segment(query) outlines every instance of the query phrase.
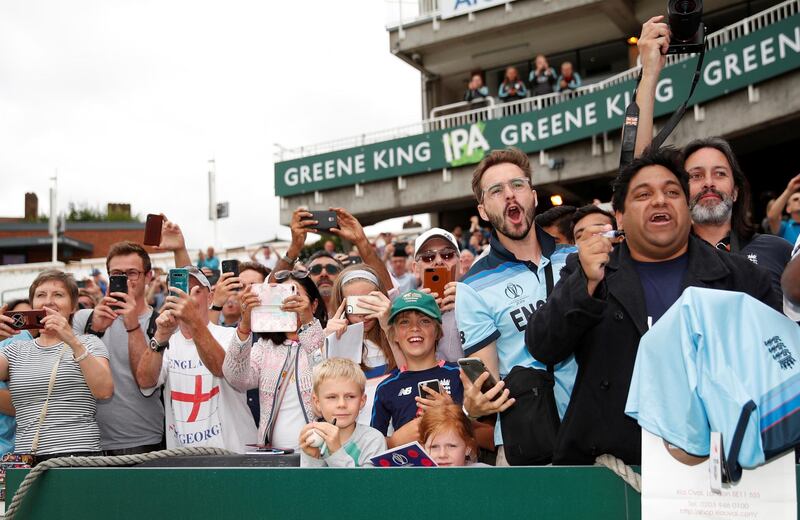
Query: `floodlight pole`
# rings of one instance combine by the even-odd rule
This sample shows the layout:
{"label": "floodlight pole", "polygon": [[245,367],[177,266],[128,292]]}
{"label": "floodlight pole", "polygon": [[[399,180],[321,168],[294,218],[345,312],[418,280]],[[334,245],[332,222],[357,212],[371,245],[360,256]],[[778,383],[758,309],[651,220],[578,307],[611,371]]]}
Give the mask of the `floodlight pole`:
{"label": "floodlight pole", "polygon": [[58,226],[57,203],[57,168],[55,171],[55,176],[52,178],[53,184],[50,189],[50,206],[49,229],[52,239],[51,261],[55,263],[57,260],[57,251],[58,247],[57,243],[58,237]]}
{"label": "floodlight pole", "polygon": [[218,231],[217,220],[218,222],[217,213],[216,191],[215,174],[215,159],[208,160],[209,166],[208,174],[209,190],[209,217],[212,221],[213,225],[213,246],[217,248]]}

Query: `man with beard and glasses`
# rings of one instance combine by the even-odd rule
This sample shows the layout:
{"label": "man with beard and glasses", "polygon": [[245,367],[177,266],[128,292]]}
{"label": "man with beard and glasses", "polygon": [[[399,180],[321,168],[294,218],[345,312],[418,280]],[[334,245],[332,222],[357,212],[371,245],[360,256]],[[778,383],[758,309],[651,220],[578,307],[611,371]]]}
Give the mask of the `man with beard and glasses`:
{"label": "man with beard and glasses", "polygon": [[611,224],[595,224],[586,228],[578,241],[578,255],[571,255],[551,296],[529,321],[526,338],[531,354],[546,363],[557,363],[575,357],[579,366],[573,394],[557,435],[553,464],[593,464],[599,455],[611,454],[629,464],[639,464],[641,459],[641,431],[636,421],[624,413],[640,338],[680,296],[686,287],[697,287],[744,292],[778,310],[781,302],[770,286],[768,273],[741,256],[729,254],[709,246],[691,233],[687,174],[683,167],[681,155],[673,149],[664,148],[653,152],[647,151],[622,169],[615,181],[612,201],[617,222],[625,234],[625,240],[614,247],[614,240],[602,234],[612,230]]}
{"label": "man with beard and glasses", "polygon": [[[710,137],[690,142],[683,150],[684,168],[689,172],[689,205],[693,223],[692,230],[695,235],[719,249],[744,256],[770,273],[772,286],[777,295],[781,295],[780,282],[781,275],[791,256],[791,243],[771,235],[756,234],[748,214],[751,208],[751,196],[748,182],[728,142],[718,137]],[[637,156],[650,144],[653,131],[653,112],[655,101],[655,90],[659,74],[665,63],[662,51],[669,45],[669,27],[657,16],[644,24],[641,37],[638,42],[642,63],[642,81],[637,92],[637,103],[640,107],[639,124],[636,143]]]}
{"label": "man with beard and glasses", "polygon": [[[514,366],[546,369],[546,365],[533,357],[525,347],[525,330],[529,321],[548,296],[548,278],[552,284],[557,282],[567,256],[574,248],[556,249],[555,240],[534,223],[537,195],[532,186],[532,172],[528,156],[517,148],[491,151],[480,163],[473,174],[472,187],[477,200],[479,215],[493,225],[489,253],[477,260],[457,287],[456,298],[456,319],[465,356],[480,358],[494,378],[504,378]],[[485,373],[473,383],[462,373],[461,379],[465,387],[465,409],[471,417],[481,417],[505,411],[514,404],[502,380],[484,394],[479,391],[490,374]],[[577,369],[574,358],[568,357],[555,366],[555,396],[560,414],[566,410]],[[498,447],[497,464],[507,466],[499,417],[494,439]]]}

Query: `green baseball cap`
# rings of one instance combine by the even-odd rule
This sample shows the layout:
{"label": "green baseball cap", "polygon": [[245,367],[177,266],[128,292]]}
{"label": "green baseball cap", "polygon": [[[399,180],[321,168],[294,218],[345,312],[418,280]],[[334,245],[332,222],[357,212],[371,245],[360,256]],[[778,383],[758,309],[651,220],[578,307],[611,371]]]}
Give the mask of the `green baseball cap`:
{"label": "green baseball cap", "polygon": [[430,295],[417,290],[411,290],[398,297],[393,301],[389,318],[389,323],[393,323],[394,319],[399,313],[411,310],[415,310],[435,319],[441,323],[441,312],[434,298]]}

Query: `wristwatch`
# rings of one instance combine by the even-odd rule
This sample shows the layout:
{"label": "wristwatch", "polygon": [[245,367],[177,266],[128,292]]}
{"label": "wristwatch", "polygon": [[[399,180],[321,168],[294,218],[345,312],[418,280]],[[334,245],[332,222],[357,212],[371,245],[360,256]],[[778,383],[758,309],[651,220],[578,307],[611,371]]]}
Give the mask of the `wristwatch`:
{"label": "wristwatch", "polygon": [[212,304],[209,310],[218,312],[223,310],[223,306],[220,306]]}
{"label": "wristwatch", "polygon": [[297,257],[291,258],[287,252],[282,258],[282,260],[289,264],[291,266],[292,266],[296,263],[297,259]]}
{"label": "wristwatch", "polygon": [[155,338],[151,338],[149,344],[150,349],[155,352],[160,353],[169,347],[169,339],[164,343],[157,342]]}

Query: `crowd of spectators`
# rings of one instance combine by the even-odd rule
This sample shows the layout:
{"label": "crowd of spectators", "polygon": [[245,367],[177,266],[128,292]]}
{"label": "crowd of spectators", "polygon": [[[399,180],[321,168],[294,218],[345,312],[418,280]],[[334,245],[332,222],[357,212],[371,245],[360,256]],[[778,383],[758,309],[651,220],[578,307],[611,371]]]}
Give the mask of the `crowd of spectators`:
{"label": "crowd of spectators", "polygon": [[[332,208],[338,222],[317,251],[307,250],[308,235],[318,223],[305,207],[292,213],[290,246],[280,253],[265,245],[234,271],[220,272],[221,260],[211,247],[191,259],[179,224],[164,218],[159,250],[172,252],[175,265],[187,269],[188,290],[168,286],[168,273],[152,267],[146,248],[135,242],[114,243],[106,257],[106,277],[98,270],[82,281],[58,270],[43,271],[31,285],[27,299],[6,303],[0,322],[0,414],[0,448],[32,454],[36,463],[58,456],[138,454],[173,447],[220,447],[239,453],[259,444],[299,451],[302,467],[359,467],[386,449],[418,441],[440,466],[519,464],[533,450],[555,464],[592,464],[598,455],[609,453],[632,465],[641,463],[641,427],[624,411],[639,341],[689,286],[745,293],[796,320],[800,319],[800,245],[800,202],[800,176],[794,177],[767,212],[771,234],[758,234],[749,219],[750,188],[729,144],[721,138],[700,138],[679,149],[648,150],[645,136],[652,127],[652,110],[667,28],[656,19],[645,24],[640,42],[644,74],[637,97],[641,112],[635,160],[621,170],[613,183],[612,212],[596,204],[555,207],[536,215],[537,197],[528,155],[514,148],[490,151],[475,169],[472,180],[477,212],[466,225],[368,237],[359,220],[343,208]],[[519,430],[519,420],[531,403],[513,389],[525,369],[550,377],[553,424],[549,442]],[[265,287],[283,286],[288,293],[271,312],[290,313],[289,329],[268,333],[255,324],[267,305],[260,296]],[[530,77],[535,92],[580,80],[566,66],[558,79],[542,55]],[[38,326],[22,330],[8,311],[44,310]],[[526,96],[526,86],[511,68],[502,87],[507,96]],[[464,357],[478,358],[485,368],[477,378],[466,374],[457,362]],[[353,358],[328,356],[333,343],[345,343]],[[109,291],[109,281],[125,276],[128,291]]]}
{"label": "crowd of spectators", "polygon": [[[535,57],[533,70],[529,74],[527,84],[520,75],[518,69],[512,66],[506,68],[504,77],[498,88],[497,96],[501,101],[505,102],[523,99],[529,96],[537,96],[549,94],[555,92],[565,92],[577,89],[582,85],[582,80],[579,74],[574,71],[572,63],[567,61],[560,64],[560,73],[556,73],[555,69],[549,65],[547,58],[540,54]],[[485,85],[482,73],[473,73],[471,77],[464,95],[464,101],[470,102],[490,96],[490,91]]]}

